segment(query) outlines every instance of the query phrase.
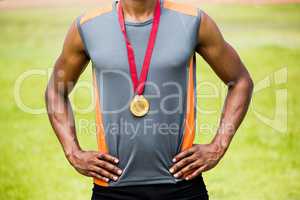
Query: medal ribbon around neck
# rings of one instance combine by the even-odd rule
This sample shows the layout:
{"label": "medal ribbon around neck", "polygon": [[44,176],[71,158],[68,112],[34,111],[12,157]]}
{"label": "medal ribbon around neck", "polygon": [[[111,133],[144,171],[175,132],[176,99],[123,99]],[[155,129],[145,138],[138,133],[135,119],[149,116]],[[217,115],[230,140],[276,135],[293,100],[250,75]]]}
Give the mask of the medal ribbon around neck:
{"label": "medal ribbon around neck", "polygon": [[122,5],[122,0],[120,0],[119,4],[118,5],[118,18],[120,25],[122,33],[123,33],[126,44],[128,60],[130,71],[131,77],[133,84],[134,88],[134,92],[138,94],[138,95],[142,95],[144,91],[145,86],[145,82],[146,82],[150,64],[153,51],[156,38],[160,21],[161,11],[160,4],[160,0],[157,0],[156,2],[151,31],[145,55],[141,72],[140,77],[140,79],[138,79],[137,71],[134,52],[133,46],[131,44],[127,35],[126,30],[124,15]]}

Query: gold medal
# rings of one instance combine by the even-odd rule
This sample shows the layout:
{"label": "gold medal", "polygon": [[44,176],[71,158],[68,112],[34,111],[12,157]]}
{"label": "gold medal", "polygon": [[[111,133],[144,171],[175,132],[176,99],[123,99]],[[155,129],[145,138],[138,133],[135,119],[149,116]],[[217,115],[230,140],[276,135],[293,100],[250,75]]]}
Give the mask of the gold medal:
{"label": "gold medal", "polygon": [[130,110],[133,115],[137,117],[142,117],[146,115],[149,111],[150,107],[150,105],[147,99],[142,95],[135,95],[130,104]]}
{"label": "gold medal", "polygon": [[161,14],[161,7],[160,0],[156,0],[156,3],[154,11],[153,18],[152,26],[144,59],[140,76],[138,79],[137,69],[135,61],[134,50],[127,35],[126,30],[124,15],[122,5],[122,0],[120,2],[118,5],[118,19],[120,26],[120,28],[123,34],[126,46],[127,51],[127,55],[130,73],[133,85],[133,90],[136,94],[132,100],[130,104],[130,110],[133,115],[137,117],[142,117],[146,115],[149,111],[150,107],[148,100],[142,95],[144,93],[145,85],[151,61],[151,59],[154,47],[159,26]]}

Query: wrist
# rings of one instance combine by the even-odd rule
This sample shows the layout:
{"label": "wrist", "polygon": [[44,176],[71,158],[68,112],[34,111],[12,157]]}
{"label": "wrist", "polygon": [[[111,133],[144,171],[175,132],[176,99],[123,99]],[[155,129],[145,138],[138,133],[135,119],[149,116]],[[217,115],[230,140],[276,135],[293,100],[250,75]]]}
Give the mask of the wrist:
{"label": "wrist", "polygon": [[231,137],[229,135],[221,134],[217,134],[216,136],[211,143],[212,145],[216,146],[216,150],[217,148],[219,152],[220,151],[222,155],[226,152],[229,146],[231,141]]}
{"label": "wrist", "polygon": [[78,157],[78,154],[82,152],[83,151],[79,148],[75,148],[77,149],[68,150],[70,151],[65,151],[65,155],[67,159],[70,163],[72,165],[74,165],[75,162]]}

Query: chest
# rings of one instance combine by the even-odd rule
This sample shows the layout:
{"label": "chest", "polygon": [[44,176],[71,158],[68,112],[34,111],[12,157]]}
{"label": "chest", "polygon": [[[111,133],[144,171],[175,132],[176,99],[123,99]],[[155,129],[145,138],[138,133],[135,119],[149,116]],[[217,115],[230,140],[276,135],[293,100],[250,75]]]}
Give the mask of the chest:
{"label": "chest", "polygon": [[[162,21],[158,31],[150,65],[152,70],[175,70],[184,67],[193,51],[193,45],[189,38],[185,30],[179,31],[179,27],[176,26],[176,23],[170,26]],[[100,70],[104,69],[128,71],[128,64],[127,51],[124,38],[120,30],[119,24],[115,21],[114,23],[110,24],[109,28],[98,29],[94,35],[94,41],[90,47],[90,55],[94,66]],[[152,24],[151,22],[146,24],[132,24],[126,25],[127,34],[134,50],[135,60],[137,67],[137,71],[140,72],[143,62],[148,43],[149,37],[151,30]]]}

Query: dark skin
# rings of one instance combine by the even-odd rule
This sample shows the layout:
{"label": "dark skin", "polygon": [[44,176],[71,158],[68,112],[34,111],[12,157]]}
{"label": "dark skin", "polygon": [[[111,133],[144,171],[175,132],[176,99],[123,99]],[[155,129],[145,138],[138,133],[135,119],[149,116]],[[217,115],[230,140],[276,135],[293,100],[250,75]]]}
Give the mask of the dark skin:
{"label": "dark skin", "polygon": [[[211,143],[202,145],[196,144],[191,148],[176,155],[174,159],[174,165],[169,169],[174,176],[179,178],[192,179],[199,175],[200,173],[211,169],[216,166],[225,153],[234,135],[245,115],[250,101],[253,85],[249,74],[235,51],[223,38],[219,30],[213,20],[207,14],[202,14],[201,25],[199,29],[199,43],[197,51],[207,62],[224,83],[228,85],[228,93],[225,102],[219,129],[215,137]],[[86,151],[81,149],[76,135],[75,122],[69,98],[70,93],[74,87],[81,74],[85,69],[90,60],[84,50],[84,46],[80,36],[75,21],[71,26],[65,39],[63,49],[55,64],[54,70],[48,85],[45,95],[48,115],[53,128],[61,144],[67,159],[70,163],[80,174],[102,180],[106,182],[110,180],[117,181],[119,177],[122,173],[122,169],[117,167],[119,160],[111,155],[94,151]],[[123,3],[124,14],[126,19],[132,21],[144,21],[150,18],[155,4],[155,0],[124,0]]]}
{"label": "dark skin", "polygon": [[74,118],[70,102],[68,97],[76,83],[80,75],[86,67],[89,61],[89,59],[84,51],[84,47],[79,34],[75,23],[73,23],[66,37],[61,55],[57,59],[51,79],[49,82],[46,93],[46,101],[49,119],[56,134],[62,146],[67,159],[76,170],[83,175],[97,178],[106,182],[110,179],[116,181],[122,172],[116,165],[119,162],[118,159],[110,155],[93,151],[85,151],[81,149],[77,139]]}
{"label": "dark skin", "polygon": [[202,12],[202,18],[200,27],[198,33],[199,44],[196,51],[202,56],[222,81],[228,86],[228,90],[223,109],[218,130],[212,142],[208,144],[194,144],[191,148],[176,155],[173,160],[174,164],[170,169],[170,172],[173,173],[176,178],[184,178],[188,180],[195,178],[201,173],[211,169],[215,167],[224,155],[229,146],[234,135],[245,116],[250,102],[253,88],[253,82],[248,72],[234,49],[226,42],[214,21],[206,14]]}

